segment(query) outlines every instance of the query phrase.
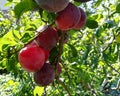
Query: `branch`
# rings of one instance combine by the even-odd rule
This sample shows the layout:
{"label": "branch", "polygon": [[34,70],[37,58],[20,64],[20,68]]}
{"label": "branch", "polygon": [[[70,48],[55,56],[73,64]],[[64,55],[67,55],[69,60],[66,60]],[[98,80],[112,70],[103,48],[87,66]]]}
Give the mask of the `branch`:
{"label": "branch", "polygon": [[59,50],[57,59],[57,63],[59,63],[60,62],[60,58],[62,53],[64,42],[65,31],[61,31],[61,34],[59,42]]}
{"label": "branch", "polygon": [[[59,42],[59,49],[57,59],[56,58],[54,65],[55,63],[55,69],[58,69],[56,68],[58,63],[61,61],[61,57],[63,49],[64,41],[65,37],[64,39],[65,35],[65,33],[68,31],[61,31],[61,34]],[[64,82],[63,82],[59,79],[60,78],[56,76],[56,80],[62,85],[69,95],[70,96],[72,96],[66,85],[65,86]]]}
{"label": "branch", "polygon": [[69,96],[72,96],[69,90],[65,84],[64,85],[64,81],[63,83],[59,78],[55,79],[62,85],[67,92]]}
{"label": "branch", "polygon": [[65,33],[65,31],[61,31],[59,43],[58,54],[56,57],[56,58],[53,63],[54,67],[55,65],[55,71],[57,68],[57,66],[61,60],[62,50],[63,52],[64,39],[66,31]]}
{"label": "branch", "polygon": [[108,66],[113,70],[120,74],[120,72],[113,67],[112,65],[107,63]]}

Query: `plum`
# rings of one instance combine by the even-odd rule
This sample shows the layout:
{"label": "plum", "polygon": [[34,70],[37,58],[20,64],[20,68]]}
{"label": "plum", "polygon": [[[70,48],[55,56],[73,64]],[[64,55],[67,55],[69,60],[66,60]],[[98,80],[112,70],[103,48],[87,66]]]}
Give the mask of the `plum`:
{"label": "plum", "polygon": [[36,2],[41,8],[46,10],[50,12],[57,12],[61,11],[65,8],[66,8],[69,3],[69,0],[35,0]]}
{"label": "plum", "polygon": [[54,69],[50,63],[45,63],[41,70],[39,70],[39,71],[34,73],[34,80],[37,85],[42,86],[46,86],[53,82],[55,77],[55,73]]}

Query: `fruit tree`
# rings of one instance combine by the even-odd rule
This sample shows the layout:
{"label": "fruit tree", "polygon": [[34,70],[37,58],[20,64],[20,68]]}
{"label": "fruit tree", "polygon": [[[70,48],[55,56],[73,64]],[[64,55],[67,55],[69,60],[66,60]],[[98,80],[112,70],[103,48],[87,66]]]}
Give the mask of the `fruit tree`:
{"label": "fruit tree", "polygon": [[103,80],[109,76],[112,78],[111,81],[113,85],[116,85],[116,80],[120,78],[120,14],[120,0],[7,0],[5,6],[9,6],[9,9],[5,10],[0,10],[0,95],[3,96],[104,96],[104,94],[101,90],[101,84]]}

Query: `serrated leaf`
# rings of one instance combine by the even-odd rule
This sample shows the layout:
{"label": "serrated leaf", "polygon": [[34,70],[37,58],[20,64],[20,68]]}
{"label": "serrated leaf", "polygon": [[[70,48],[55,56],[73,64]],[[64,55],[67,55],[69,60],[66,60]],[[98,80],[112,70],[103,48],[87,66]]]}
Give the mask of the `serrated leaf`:
{"label": "serrated leaf", "polygon": [[98,26],[98,22],[94,20],[87,19],[86,26],[91,29],[97,28]]}

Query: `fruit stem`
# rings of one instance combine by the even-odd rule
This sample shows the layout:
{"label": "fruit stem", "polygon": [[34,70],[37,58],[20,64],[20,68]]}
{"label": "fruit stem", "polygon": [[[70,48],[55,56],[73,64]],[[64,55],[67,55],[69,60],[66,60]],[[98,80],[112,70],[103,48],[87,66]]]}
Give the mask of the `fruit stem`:
{"label": "fruit stem", "polygon": [[56,59],[54,63],[55,69],[56,72],[57,70],[57,66],[59,63],[61,59],[62,50],[63,50],[64,41],[64,37],[66,32],[65,31],[61,31],[60,37],[59,44],[58,54]]}
{"label": "fruit stem", "polygon": [[61,31],[61,37],[59,41],[59,50],[57,59],[57,63],[61,62],[60,61],[60,58],[62,53],[64,42],[64,40],[65,32]]}
{"label": "fruit stem", "polygon": [[[57,69],[57,64],[59,64],[59,62],[60,62],[63,49],[64,42],[64,38],[67,31],[61,31],[61,34],[59,42],[59,49],[57,59],[55,62],[55,69]],[[70,96],[72,96],[69,90],[65,84],[64,85],[64,81],[63,83],[56,75],[56,80],[63,86],[69,95]]]}

